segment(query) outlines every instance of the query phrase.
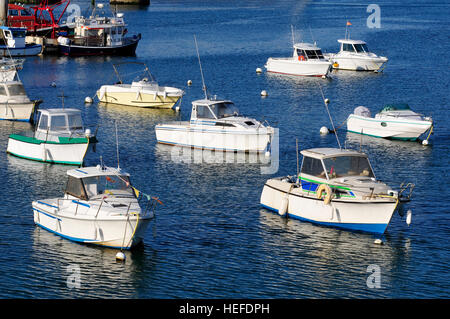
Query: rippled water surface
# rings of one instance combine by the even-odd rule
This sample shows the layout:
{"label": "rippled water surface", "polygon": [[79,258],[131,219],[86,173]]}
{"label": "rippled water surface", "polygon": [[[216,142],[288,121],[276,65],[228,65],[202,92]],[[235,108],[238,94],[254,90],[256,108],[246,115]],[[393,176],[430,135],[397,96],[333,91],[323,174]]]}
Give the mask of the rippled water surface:
{"label": "rippled water surface", "polygon": [[[144,245],[127,254],[127,263],[115,263],[115,250],[81,245],[63,239],[34,226],[31,205],[32,200],[61,196],[66,180],[66,166],[41,164],[7,156],[6,151],[8,134],[31,129],[29,124],[0,121],[0,175],[2,179],[0,218],[0,298],[308,298],[446,298],[450,296],[449,281],[449,150],[450,136],[447,125],[450,120],[448,95],[449,77],[448,3],[377,1],[381,9],[381,29],[367,29],[367,5],[357,1],[180,1],[153,1],[150,7],[119,7],[129,24],[129,31],[144,34],[134,58],[95,58],[28,57],[20,75],[31,98],[44,100],[42,108],[59,107],[64,93],[64,105],[82,109],[85,122],[94,130],[99,124],[97,152],[88,155],[87,164],[98,164],[100,155],[108,165],[116,165],[115,122],[119,131],[120,166],[131,173],[134,184],[143,191],[159,196],[163,202],[146,234]],[[374,245],[374,236],[321,227],[280,217],[259,207],[259,199],[264,182],[270,177],[296,173],[295,138],[301,148],[337,146],[334,135],[319,136],[319,128],[330,125],[317,84],[331,101],[330,110],[336,125],[340,125],[357,105],[365,105],[375,112],[384,104],[401,101],[408,102],[415,111],[433,116],[436,126],[431,146],[425,147],[417,143],[388,141],[348,134],[339,129],[339,139],[349,147],[361,148],[369,154],[377,177],[394,187],[407,180],[416,184],[410,208],[413,212],[412,224],[407,227],[404,217],[394,216],[383,239],[384,245]],[[245,115],[267,121],[280,130],[279,170],[273,175],[260,174],[263,165],[244,158],[244,163],[190,163],[173,159],[171,148],[156,144],[154,125],[161,122],[189,118],[191,101],[202,97],[201,80],[193,38],[196,34],[207,86],[213,94],[233,100]],[[346,19],[352,21],[351,36],[365,40],[373,51],[389,57],[389,64],[383,74],[334,72],[331,80],[284,77],[255,73],[255,69],[263,66],[268,57],[291,55],[290,24],[295,26],[297,40],[316,41],[327,53],[338,50],[337,39],[344,37]],[[112,62],[145,61],[160,83],[186,89],[180,113],[112,106],[84,105],[84,97],[93,95],[100,85],[113,81]],[[379,265],[381,272],[381,289],[367,288],[368,265]],[[80,268],[81,287],[70,289],[67,284],[72,265]],[[82,8],[88,9],[90,1],[78,1]],[[269,92],[268,98],[260,98],[261,89]],[[190,78],[194,85],[185,87]]]}

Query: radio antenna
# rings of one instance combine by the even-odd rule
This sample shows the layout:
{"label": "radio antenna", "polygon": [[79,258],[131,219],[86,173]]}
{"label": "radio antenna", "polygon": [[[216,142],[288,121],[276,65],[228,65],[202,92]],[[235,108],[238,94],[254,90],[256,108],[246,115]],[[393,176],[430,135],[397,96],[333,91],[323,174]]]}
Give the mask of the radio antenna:
{"label": "radio antenna", "polygon": [[201,74],[203,88],[202,88],[205,94],[205,99],[208,99],[207,93],[207,89],[205,84],[204,77],[203,73],[202,68],[200,57],[198,49],[198,45],[197,42],[196,37],[194,34],[194,38],[196,49],[197,55],[199,63],[200,70]]}
{"label": "radio antenna", "polygon": [[317,83],[319,87],[322,97],[324,103],[328,114],[329,116],[330,121],[333,128],[333,131],[336,137],[339,148],[340,149],[342,149],[341,146],[333,121],[330,113],[328,107],[329,100],[324,97],[324,94],[322,89],[319,83]]}

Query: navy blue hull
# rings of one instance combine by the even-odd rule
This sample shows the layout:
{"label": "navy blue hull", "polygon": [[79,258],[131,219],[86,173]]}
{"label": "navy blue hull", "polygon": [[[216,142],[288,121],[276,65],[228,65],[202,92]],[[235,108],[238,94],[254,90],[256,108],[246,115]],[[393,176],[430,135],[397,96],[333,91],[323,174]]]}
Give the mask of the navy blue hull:
{"label": "navy blue hull", "polygon": [[136,39],[131,42],[121,46],[108,47],[106,46],[86,46],[58,44],[58,49],[60,54],[70,56],[92,56],[109,55],[130,56],[134,55],[140,38],[140,34]]}

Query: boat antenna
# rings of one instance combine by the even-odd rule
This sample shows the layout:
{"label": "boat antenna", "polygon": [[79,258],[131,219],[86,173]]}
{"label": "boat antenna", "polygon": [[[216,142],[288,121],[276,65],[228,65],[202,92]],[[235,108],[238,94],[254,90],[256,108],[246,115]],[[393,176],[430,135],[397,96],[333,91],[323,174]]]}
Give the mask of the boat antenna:
{"label": "boat antenna", "polygon": [[294,27],[295,26],[291,25],[291,31],[292,43],[293,47],[295,44],[295,40]]}
{"label": "boat antenna", "polygon": [[316,41],[314,39],[311,28],[309,25],[309,29],[312,41],[313,41],[314,45],[317,45]]}
{"label": "boat antenna", "polygon": [[299,182],[299,158],[298,143],[298,138],[296,138],[296,149],[297,165],[297,185]]}
{"label": "boat antenna", "polygon": [[207,92],[207,90],[204,79],[202,68],[200,57],[198,49],[198,45],[197,42],[196,37],[194,34],[194,38],[196,49],[197,55],[199,63],[200,70],[201,74],[203,88],[202,88],[205,94],[205,99],[208,99]]}
{"label": "boat antenna", "polygon": [[117,161],[117,166],[118,170],[120,170],[119,153],[118,141],[117,124],[117,120],[115,120],[115,129],[116,141],[116,145]]}
{"label": "boat antenna", "polygon": [[329,99],[325,99],[323,91],[319,83],[317,83],[321,93],[323,101],[325,105],[327,112],[329,116],[330,121],[332,125],[334,134],[335,134],[339,148],[340,149],[342,149],[337,133],[337,132],[334,125],[331,115],[328,108]]}

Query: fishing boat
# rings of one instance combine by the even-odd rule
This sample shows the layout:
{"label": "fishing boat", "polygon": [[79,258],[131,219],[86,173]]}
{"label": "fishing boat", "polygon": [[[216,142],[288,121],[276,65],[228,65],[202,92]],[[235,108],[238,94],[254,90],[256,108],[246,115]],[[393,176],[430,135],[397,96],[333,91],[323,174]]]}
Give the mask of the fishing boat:
{"label": "fishing boat", "polygon": [[150,197],[143,199],[139,191],[131,185],[129,174],[119,168],[112,168],[99,165],[95,167],[83,167],[67,171],[68,179],[63,197],[38,200],[32,202],[35,224],[48,231],[75,242],[124,249],[130,249],[142,241],[149,223],[154,216],[154,210],[158,199]]}
{"label": "fishing boat", "polygon": [[219,151],[259,153],[267,151],[274,133],[274,129],[254,119],[239,115],[239,111],[234,105],[234,103],[228,100],[217,100],[213,98],[207,98],[199,100],[193,101],[190,121],[178,121],[162,124],[156,124],[155,129],[157,142],[164,144]]}
{"label": "fishing boat", "polygon": [[[336,148],[313,148],[301,151],[303,158],[300,172],[295,176],[284,176],[267,180],[263,188],[260,200],[262,206],[281,215],[326,226],[335,227],[355,231],[359,231],[377,234],[383,234],[386,230],[395,211],[400,209],[401,205],[410,200],[414,185],[410,184],[402,185],[399,191],[394,190],[386,184],[376,179],[367,155],[358,151]],[[410,189],[408,196],[404,195],[406,189]]]}
{"label": "fishing boat", "polygon": [[86,154],[92,149],[97,142],[95,134],[91,134],[91,129],[84,129],[80,110],[68,108],[64,109],[58,109],[42,109],[38,110],[38,118],[36,127],[33,132],[27,132],[19,134],[11,134],[8,140],[7,153],[21,158],[49,163],[73,165],[82,166]]}
{"label": "fishing boat", "polygon": [[380,56],[374,53],[369,51],[366,42],[359,40],[354,40],[346,38],[347,39],[339,39],[340,47],[340,52],[333,54],[324,54],[332,63],[334,69],[361,71],[368,71],[381,72],[388,61],[387,57]]}
{"label": "fishing boat", "polygon": [[369,109],[363,106],[359,106],[354,109],[354,113],[349,115],[346,122],[348,131],[355,133],[390,139],[394,139],[415,141],[423,134],[428,131],[431,133],[433,129],[433,121],[431,117],[426,117],[411,110],[408,104],[404,103],[399,103],[395,104],[387,104],[373,118]]}
{"label": "fishing boat", "polygon": [[28,122],[32,120],[37,109],[42,100],[30,100],[26,93],[23,84],[18,77],[17,70],[21,68],[24,60],[19,60],[2,58],[0,64],[0,120],[6,120],[23,121]]}
{"label": "fishing boat", "polygon": [[74,28],[74,37],[59,36],[57,39],[58,43],[58,49],[60,54],[70,56],[112,55],[119,55],[123,56],[134,55],[138,44],[141,38],[141,34],[127,36],[127,31],[123,16],[123,13],[118,13],[111,17],[94,15],[94,13],[89,17],[85,17],[81,16],[75,17]]}
{"label": "fishing boat", "polygon": [[0,55],[4,57],[12,57],[33,56],[38,55],[42,53],[43,48],[42,44],[26,43],[25,40],[27,28],[19,28],[3,26],[0,26]]}
{"label": "fishing boat", "polygon": [[331,62],[325,58],[320,48],[315,45],[317,44],[303,43],[297,43],[293,45],[293,56],[286,58],[274,58],[270,57],[264,65],[268,72],[288,75],[301,76],[326,77],[331,70]]}
{"label": "fishing boat", "polygon": [[[131,62],[127,62],[112,65],[118,78],[118,82],[114,84],[101,86],[97,92],[97,96],[100,102],[148,108],[172,108],[180,99],[184,95],[184,91],[177,88],[166,86],[160,86],[155,80],[145,63]],[[125,64],[137,64],[143,66],[144,68],[140,75],[130,84],[125,84],[118,70],[118,67]]]}

